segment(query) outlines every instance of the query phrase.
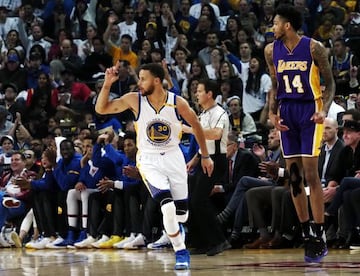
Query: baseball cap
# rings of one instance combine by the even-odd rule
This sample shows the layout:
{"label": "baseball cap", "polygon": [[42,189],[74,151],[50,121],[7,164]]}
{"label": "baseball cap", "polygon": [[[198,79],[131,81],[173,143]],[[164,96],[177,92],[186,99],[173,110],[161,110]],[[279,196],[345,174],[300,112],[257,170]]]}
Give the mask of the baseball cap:
{"label": "baseball cap", "polygon": [[11,143],[14,144],[14,138],[12,136],[8,135],[5,135],[1,137],[0,141],[0,145],[2,145],[5,140],[10,140]]}
{"label": "baseball cap", "polygon": [[8,83],[3,86],[3,91],[4,91],[9,87],[13,88],[14,92],[17,93],[18,93],[18,88],[16,84],[12,83]]}
{"label": "baseball cap", "polygon": [[346,129],[351,130],[357,132],[359,132],[360,130],[360,122],[359,122],[352,120],[349,120],[345,121],[343,125],[343,129]]}
{"label": "baseball cap", "polygon": [[13,53],[11,54],[9,54],[7,58],[8,60],[8,62],[19,62],[19,58],[17,54]]}
{"label": "baseball cap", "polygon": [[151,27],[154,29],[157,29],[157,24],[154,22],[150,22],[146,23],[146,28]]}

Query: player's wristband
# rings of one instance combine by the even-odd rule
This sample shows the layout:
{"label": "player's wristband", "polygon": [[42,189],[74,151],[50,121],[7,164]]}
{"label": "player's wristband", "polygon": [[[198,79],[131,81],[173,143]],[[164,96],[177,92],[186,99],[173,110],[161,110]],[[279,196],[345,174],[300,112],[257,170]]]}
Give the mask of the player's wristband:
{"label": "player's wristband", "polygon": [[114,188],[122,190],[124,186],[123,181],[115,180],[114,183]]}
{"label": "player's wristband", "polygon": [[205,156],[201,155],[201,159],[210,159],[210,156],[208,155],[209,156]]}
{"label": "player's wristband", "polygon": [[285,169],[283,168],[279,168],[278,171],[278,177],[284,177],[285,175]]}

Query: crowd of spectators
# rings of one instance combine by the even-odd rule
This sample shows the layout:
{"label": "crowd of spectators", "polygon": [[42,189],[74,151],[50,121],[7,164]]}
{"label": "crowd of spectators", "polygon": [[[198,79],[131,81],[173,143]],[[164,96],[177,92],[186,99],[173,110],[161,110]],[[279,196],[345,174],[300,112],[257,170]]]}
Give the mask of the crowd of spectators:
{"label": "crowd of spectators", "polygon": [[[252,203],[247,216],[246,199],[255,195],[245,193],[255,187],[245,185],[250,178],[264,177],[258,186],[269,196],[274,189],[268,187],[281,182],[263,162],[270,161],[279,162],[269,156],[275,150],[267,145],[275,139],[268,121],[267,94],[271,88],[271,80],[264,63],[263,47],[273,41],[273,13],[277,5],[290,2],[302,12],[304,21],[301,33],[321,41],[326,47],[336,84],[336,94],[328,115],[333,125],[343,125],[343,114],[351,110],[360,110],[359,70],[360,58],[360,1],[258,0],[179,0],[175,1],[129,0],[39,0],[0,1],[0,156],[1,184],[4,188],[11,179],[23,179],[18,184],[33,191],[18,196],[17,186],[9,193],[14,200],[4,200],[0,215],[0,227],[15,220],[21,240],[25,242],[30,236],[48,238],[38,248],[55,245],[86,247],[90,245],[100,248],[142,246],[156,239],[152,230],[154,225],[160,229],[156,234],[161,235],[161,223],[155,223],[158,219],[158,207],[141,186],[141,180],[134,166],[134,115],[130,112],[105,116],[96,115],[94,107],[101,88],[105,69],[120,61],[119,80],[112,85],[110,97],[115,98],[137,89],[137,69],[143,64],[152,62],[161,63],[166,73],[164,87],[185,98],[197,113],[202,113],[196,94],[198,84],[205,78],[217,82],[217,95],[215,100],[228,114],[232,132],[229,145],[236,145],[234,152],[239,148],[246,148],[254,162],[263,166],[261,171],[241,174],[234,183],[228,177],[224,185],[215,185],[211,196],[219,212],[217,219],[232,230],[229,240],[234,248],[245,241],[240,239],[241,227],[249,224],[260,229],[260,240],[247,248],[274,248],[295,243],[287,242],[296,235],[293,225],[281,226],[282,217],[272,223],[276,239],[272,241],[263,221]],[[192,136],[184,134],[182,147],[187,161],[197,149]],[[339,186],[343,177],[359,177],[357,166],[353,172],[337,172],[336,179],[329,187]],[[332,234],[331,238],[341,247],[351,245],[348,236]],[[290,206],[288,190],[284,188],[280,191],[284,202]],[[335,217],[341,203],[329,210],[328,217]],[[336,195],[334,189],[327,189],[327,203]],[[3,246],[12,245],[11,240],[0,239]],[[359,133],[358,125],[345,128]],[[234,189],[240,195],[241,199],[233,200]],[[351,227],[358,230],[360,239],[360,221]],[[87,190],[86,198],[75,192]],[[59,213],[52,212],[56,201]],[[82,216],[82,222],[76,222],[75,216]],[[76,201],[81,201],[83,208],[79,210]],[[128,236],[127,244],[122,240],[122,236]],[[59,191],[58,196],[54,199],[53,191]],[[360,121],[357,114],[351,120]],[[19,227],[25,215],[26,223]],[[324,187],[333,179],[329,176]],[[104,220],[100,221],[101,214],[106,214]],[[266,204],[272,205],[270,197]],[[358,152],[358,143],[353,149]],[[284,232],[287,240],[281,239]],[[234,153],[227,155],[230,160]],[[223,188],[230,184],[231,189]],[[236,222],[232,216],[235,211]]]}

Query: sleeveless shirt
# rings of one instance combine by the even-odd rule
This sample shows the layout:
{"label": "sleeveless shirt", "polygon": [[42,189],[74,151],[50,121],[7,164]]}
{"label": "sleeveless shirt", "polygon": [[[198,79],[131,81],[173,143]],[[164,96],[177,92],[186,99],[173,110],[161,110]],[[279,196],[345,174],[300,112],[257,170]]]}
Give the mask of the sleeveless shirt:
{"label": "sleeveless shirt", "polygon": [[135,127],[137,134],[137,146],[140,151],[146,153],[163,153],[179,148],[179,145],[182,134],[182,122],[180,117],[177,112],[176,103],[176,96],[174,93],[167,91],[167,97],[164,105],[157,111],[151,104],[146,96],[142,96],[139,93],[139,110],[138,115],[135,121]]}
{"label": "sleeveless shirt", "polygon": [[273,60],[277,77],[278,84],[277,97],[278,100],[293,100],[310,101],[318,99],[322,97],[322,93],[320,87],[320,75],[318,66],[314,62],[310,48],[311,38],[303,36],[295,48],[291,51],[287,48],[281,40],[275,40],[273,50]]}

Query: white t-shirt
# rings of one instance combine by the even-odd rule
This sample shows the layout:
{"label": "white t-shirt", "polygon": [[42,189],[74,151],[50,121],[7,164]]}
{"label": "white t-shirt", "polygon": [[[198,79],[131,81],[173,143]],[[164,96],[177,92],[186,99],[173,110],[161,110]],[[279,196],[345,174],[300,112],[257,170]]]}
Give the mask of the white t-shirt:
{"label": "white t-shirt", "polygon": [[[201,9],[202,7],[201,3],[196,3],[198,4],[195,4],[190,7],[189,14],[197,19],[199,19],[201,13]],[[209,3],[210,5],[214,10],[214,12],[217,18],[220,16],[220,11],[218,6],[212,3]]]}
{"label": "white t-shirt", "polygon": [[131,36],[132,38],[132,43],[133,43],[138,39],[137,34],[137,24],[138,23],[134,22],[130,25],[127,24],[126,21],[123,21],[118,24],[118,25],[120,29],[120,37],[125,34],[127,34]]}
{"label": "white t-shirt", "polygon": [[332,102],[329,109],[327,117],[330,118],[331,118],[337,121],[337,117],[338,113],[343,112],[346,110],[341,106],[333,101]]}
{"label": "white t-shirt", "polygon": [[245,91],[246,87],[246,83],[244,84],[243,97],[243,111],[246,113],[253,113],[258,111],[263,108],[266,102],[266,96],[267,94],[270,90],[272,86],[271,79],[269,75],[267,74],[263,74],[260,80],[260,87],[258,92],[253,91],[249,93]]}

